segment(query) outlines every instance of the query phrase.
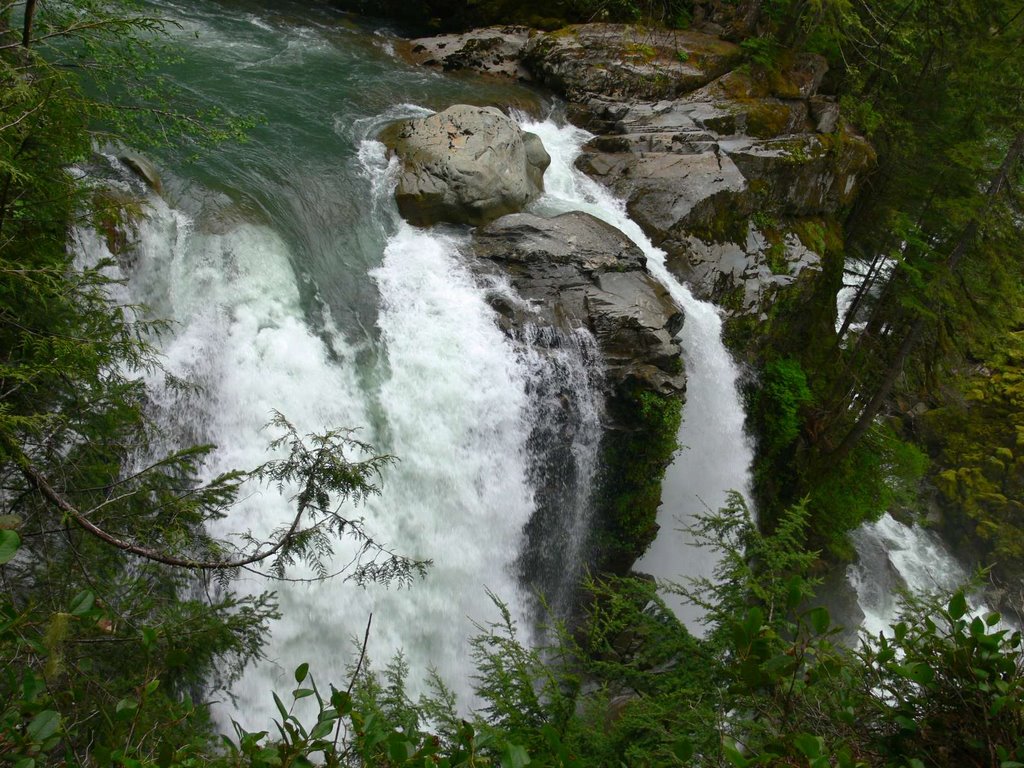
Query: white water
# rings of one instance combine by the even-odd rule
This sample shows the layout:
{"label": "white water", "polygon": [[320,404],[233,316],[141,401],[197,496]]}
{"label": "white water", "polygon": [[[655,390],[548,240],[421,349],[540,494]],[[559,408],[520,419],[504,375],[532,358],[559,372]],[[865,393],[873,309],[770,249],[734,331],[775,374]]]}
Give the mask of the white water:
{"label": "white water", "polygon": [[[147,381],[154,413],[167,436],[167,448],[207,441],[219,446],[204,468],[206,478],[234,468],[254,468],[269,458],[265,448],[273,436],[262,429],[274,409],[282,411],[302,433],[346,426],[381,425],[376,433],[363,430],[356,436],[402,459],[385,473],[383,495],[350,514],[363,518],[371,535],[405,555],[435,561],[426,578],[407,590],[358,587],[339,578],[320,583],[273,583],[249,574],[234,585],[240,592],[278,591],[283,618],[271,626],[266,661],[250,667],[232,690],[237,701],[219,710],[223,725],[231,717],[254,729],[264,728],[275,714],[269,691],[288,692],[293,668],[307,660],[320,681],[344,685],[369,615],[374,614],[368,654],[382,665],[401,649],[414,672],[413,691],[428,668],[434,668],[469,703],[469,642],[474,623],[498,618],[485,592],[488,587],[506,601],[520,622],[527,615],[513,567],[522,544],[522,531],[533,510],[533,491],[528,481],[530,416],[526,384],[533,373],[497,326],[482,293],[459,260],[460,238],[400,225],[388,241],[379,267],[371,272],[380,292],[379,326],[385,361],[378,390],[368,390],[356,374],[356,350],[329,326],[312,329],[300,303],[299,287],[285,242],[269,227],[243,222],[220,233],[202,232],[191,217],[155,197],[142,227],[126,293],[175,325],[158,343],[168,371],[201,389],[194,391],[168,387],[161,374]],[[253,487],[213,532],[224,537],[244,530],[263,537],[294,514],[289,499],[272,488]],[[388,195],[384,167],[370,168],[371,194]],[[342,566],[353,556],[350,542],[340,545],[329,571]],[[299,567],[290,577],[311,576]]]}
{"label": "white water", "polygon": [[[380,664],[402,649],[413,672],[412,690],[428,668],[435,668],[466,704],[471,702],[468,642],[474,623],[497,618],[485,590],[489,588],[507,602],[522,627],[528,625],[530,599],[523,595],[514,568],[523,551],[523,529],[536,509],[538,419],[547,418],[560,392],[573,392],[572,481],[565,488],[576,492],[562,553],[565,575],[574,573],[587,525],[587,497],[596,469],[599,376],[590,338],[571,339],[557,355],[535,351],[529,333],[516,341],[506,338],[460,255],[466,235],[453,231],[416,229],[396,220],[386,165],[378,144],[365,142],[359,154],[376,222],[388,236],[379,266],[370,273],[379,292],[379,367],[368,376],[358,375],[359,350],[327,321],[314,326],[304,308],[289,246],[270,226],[242,221],[206,231],[198,222],[199,197],[179,208],[153,197],[149,217],[141,224],[136,259],[128,275],[127,295],[175,324],[158,342],[168,371],[199,389],[170,388],[160,374],[147,381],[154,413],[166,435],[168,449],[207,441],[219,446],[204,469],[207,477],[264,463],[270,435],[263,428],[275,408],[305,433],[346,426],[364,427],[357,436],[402,460],[386,472],[383,496],[350,513],[365,517],[369,533],[402,554],[435,561],[426,579],[409,590],[361,589],[338,578],[322,583],[272,583],[251,574],[235,585],[241,591],[277,590],[283,617],[270,628],[266,662],[250,667],[217,717],[261,730],[275,714],[269,690],[289,691],[294,667],[307,660],[320,682],[345,683],[368,617],[374,615],[368,654]],[[541,135],[553,159],[540,211],[584,210],[622,229],[645,251],[651,269],[687,314],[682,336],[690,383],[681,443],[706,446],[700,451],[684,450],[669,470],[660,521],[663,531],[642,567],[665,579],[708,574],[709,565],[674,530],[698,510],[721,503],[728,488],[745,489],[750,453],[742,432],[742,414],[735,388],[736,371],[720,342],[721,321],[711,305],[698,301],[664,269],[664,256],[626,215],[622,204],[571,166],[587,134],[548,122],[528,126]],[[264,537],[294,513],[286,493],[254,486],[213,533],[223,536],[245,531]],[[329,571],[350,561],[352,549],[342,544]]]}
{"label": "white water", "polygon": [[[858,562],[847,567],[847,579],[856,592],[859,605],[864,614],[862,629],[870,635],[891,634],[891,626],[898,620],[901,607],[900,592],[904,591],[917,595],[939,595],[945,598],[967,583],[972,575],[953,554],[938,534],[915,525],[907,526],[886,513],[876,522],[863,525],[851,535],[858,554]],[[968,596],[971,615],[985,616],[989,611],[980,593]],[[1004,620],[1002,627],[1009,626]]]}
{"label": "white water", "polygon": [[[545,194],[534,206],[539,212],[554,214],[575,210],[584,211],[619,228],[644,252],[650,272],[664,285],[686,317],[679,335],[688,379],[683,421],[678,436],[681,450],[666,472],[658,516],[660,534],[635,569],[652,574],[662,582],[682,582],[687,578],[711,576],[716,562],[713,552],[695,546],[685,530],[698,514],[723,506],[730,489],[748,495],[752,449],[744,432],[744,412],[737,388],[739,370],[721,341],[722,319],[714,305],[696,299],[665,267],[665,251],[654,246],[638,225],[630,219],[621,200],[576,169],[574,163],[590,134],[580,129],[547,122],[527,122],[523,128],[539,135],[553,160],[545,175]],[[691,631],[702,632],[701,611],[670,591],[664,595],[667,603]]]}

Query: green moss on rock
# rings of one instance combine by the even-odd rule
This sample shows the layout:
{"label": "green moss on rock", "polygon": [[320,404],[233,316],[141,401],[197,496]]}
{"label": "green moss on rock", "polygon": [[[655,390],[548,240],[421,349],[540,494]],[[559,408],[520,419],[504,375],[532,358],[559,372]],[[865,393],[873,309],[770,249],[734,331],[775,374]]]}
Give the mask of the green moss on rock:
{"label": "green moss on rock", "polygon": [[682,400],[676,397],[663,396],[647,390],[636,389],[625,396],[617,398],[612,403],[613,417],[617,423],[634,425],[631,430],[615,432],[606,437],[603,453],[604,482],[598,497],[598,517],[595,543],[599,570],[612,573],[625,574],[653,541],[657,532],[656,516],[661,499],[661,483],[664,473],[678,446],[677,436],[682,417]]}

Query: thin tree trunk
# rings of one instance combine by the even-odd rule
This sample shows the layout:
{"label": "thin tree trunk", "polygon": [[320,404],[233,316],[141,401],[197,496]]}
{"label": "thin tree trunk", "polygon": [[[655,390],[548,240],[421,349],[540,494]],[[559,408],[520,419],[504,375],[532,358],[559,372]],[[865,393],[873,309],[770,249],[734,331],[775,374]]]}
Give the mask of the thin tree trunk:
{"label": "thin tree trunk", "polygon": [[858,288],[856,293],[846,312],[841,326],[837,334],[837,338],[840,342],[847,333],[855,315],[859,309],[864,297],[873,286],[877,278],[883,257],[881,252],[876,252],[868,271]]}
{"label": "thin tree trunk", "polygon": [[22,46],[27,49],[30,45],[32,28],[36,7],[37,0],[26,0],[26,5],[24,15],[24,19],[22,41]]}

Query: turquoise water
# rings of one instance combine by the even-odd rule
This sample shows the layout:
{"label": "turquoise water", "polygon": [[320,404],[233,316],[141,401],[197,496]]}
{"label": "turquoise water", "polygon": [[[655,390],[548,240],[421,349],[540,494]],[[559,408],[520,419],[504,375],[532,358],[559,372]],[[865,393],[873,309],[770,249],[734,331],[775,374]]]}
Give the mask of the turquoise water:
{"label": "turquoise water", "polygon": [[456,103],[539,105],[539,97],[524,88],[479,78],[450,76],[405,64],[394,53],[394,38],[387,29],[317,4],[243,2],[152,3],[153,12],[168,19],[172,48],[181,58],[164,72],[200,108],[216,108],[230,114],[254,116],[260,121],[244,143],[225,143],[202,152],[198,161],[185,162],[192,149],[161,153],[157,159],[172,178],[166,183],[173,201],[189,207],[201,200],[209,218],[261,220],[275,229],[290,247],[307,304],[314,293],[329,307],[335,321],[349,334],[362,335],[374,326],[377,299],[366,273],[380,262],[386,237],[394,232],[393,222],[383,223],[373,210],[374,200],[357,151],[390,118],[409,113],[402,105],[416,105],[434,110]]}

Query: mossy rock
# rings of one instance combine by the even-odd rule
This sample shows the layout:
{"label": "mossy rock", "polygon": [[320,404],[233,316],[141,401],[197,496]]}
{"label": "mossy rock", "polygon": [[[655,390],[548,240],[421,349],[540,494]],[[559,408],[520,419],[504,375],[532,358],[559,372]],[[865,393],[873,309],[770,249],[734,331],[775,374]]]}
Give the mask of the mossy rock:
{"label": "mossy rock", "polygon": [[609,433],[605,438],[602,454],[603,482],[597,498],[597,521],[594,541],[599,571],[625,575],[654,539],[657,533],[657,511],[661,501],[661,482],[665,471],[678,447],[677,436],[682,416],[682,401],[679,397],[663,396],[647,390],[636,389],[612,400],[611,408],[615,422],[630,425],[633,429]]}

